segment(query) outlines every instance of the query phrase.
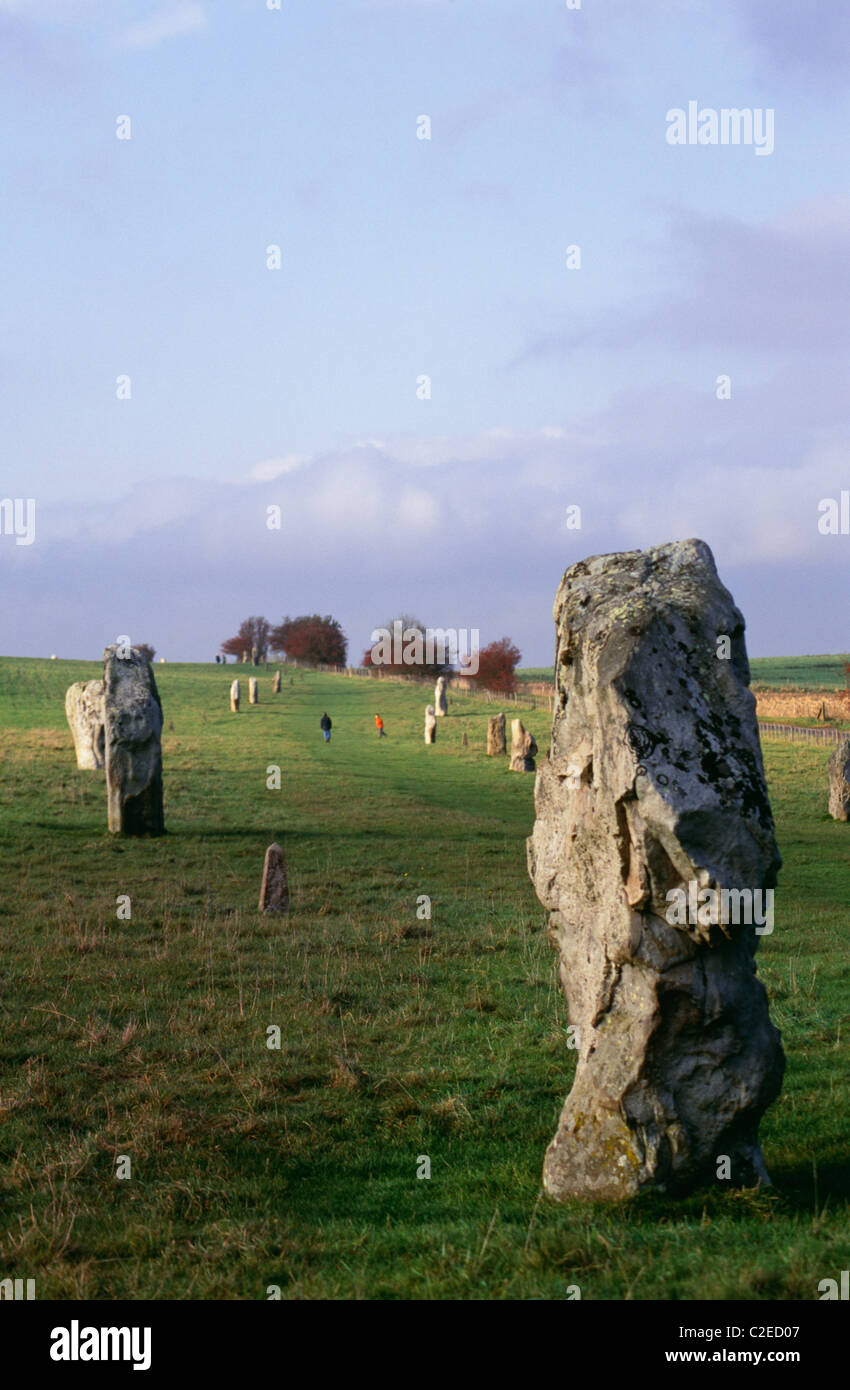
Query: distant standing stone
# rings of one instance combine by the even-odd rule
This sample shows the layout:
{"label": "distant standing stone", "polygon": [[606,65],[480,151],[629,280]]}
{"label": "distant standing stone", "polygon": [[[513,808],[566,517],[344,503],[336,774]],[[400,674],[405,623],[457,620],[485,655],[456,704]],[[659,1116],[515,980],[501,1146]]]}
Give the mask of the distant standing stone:
{"label": "distant standing stone", "polygon": [[468,744],[468,736],[465,730],[462,736],[462,746],[467,748]]}
{"label": "distant standing stone", "polygon": [[425,721],[424,737],[426,744],[434,744],[436,739],[436,719],[434,707],[430,705],[426,708]]}
{"label": "distant standing stone", "polygon": [[259,657],[258,648],[254,645],[251,650],[251,662],[252,666],[256,667],[259,663]]}
{"label": "distant standing stone", "polygon": [[495,756],[506,755],[506,721],[504,712],[488,718],[487,752],[488,756]]}
{"label": "distant standing stone", "polygon": [[850,735],[840,739],[828,762],[830,783],[829,800],[829,814],[837,821],[847,822],[850,818]]}
{"label": "distant standing stone", "polygon": [[273,843],[266,851],[258,910],[266,912],[289,911],[290,901],[287,879],[285,855],[279,843]]}
{"label": "distant standing stone", "polygon": [[258,680],[255,678],[249,678],[249,704],[258,704]]}
{"label": "distant standing stone", "polygon": [[130,835],[163,833],[161,734],[163,721],[161,705],[151,665],[137,648],[131,648],[128,658],[118,657],[116,644],[104,651],[104,709],[105,755],[109,830]]}
{"label": "distant standing stone", "polygon": [[447,688],[446,676],[439,676],[436,682],[435,691],[435,713],[437,717],[443,717],[447,715],[448,711]]}
{"label": "distant standing stone", "polygon": [[281,673],[279,670],[275,673],[273,685],[273,693],[280,693],[281,689]]}
{"label": "distant standing stone", "polygon": [[78,768],[89,770],[103,767],[105,760],[104,737],[103,680],[73,683],[66,692],[65,703],[66,716],[73,736]]}
{"label": "distant standing stone", "polygon": [[239,678],[233,680],[230,690],[230,706],[232,712],[239,712],[241,690]]}
{"label": "distant standing stone", "polygon": [[522,772],[535,772],[535,756],[538,751],[536,742],[531,734],[526,731],[521,720],[517,718],[511,722],[512,738],[510,770]]}

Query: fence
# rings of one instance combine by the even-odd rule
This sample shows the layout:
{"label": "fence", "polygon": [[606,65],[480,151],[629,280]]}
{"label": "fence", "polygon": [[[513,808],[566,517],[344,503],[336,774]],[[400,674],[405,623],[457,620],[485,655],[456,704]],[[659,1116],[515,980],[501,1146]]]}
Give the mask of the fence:
{"label": "fence", "polygon": [[804,727],[789,725],[760,722],[759,731],[762,738],[801,743],[824,745],[838,742],[841,738],[850,736],[846,730],[823,727]]}
{"label": "fence", "polygon": [[[544,696],[539,693],[526,694],[521,690],[512,694],[480,688],[462,678],[458,681],[449,671],[447,675],[447,691],[450,699],[460,696],[475,698],[503,708],[510,706],[531,710],[537,709],[554,711],[554,691]],[[376,667],[347,667],[328,665],[310,666],[305,662],[289,661],[286,666],[313,670],[374,680],[389,680],[416,684],[433,689],[435,682],[434,676],[424,677],[413,674],[402,674],[394,671],[385,673]]]}

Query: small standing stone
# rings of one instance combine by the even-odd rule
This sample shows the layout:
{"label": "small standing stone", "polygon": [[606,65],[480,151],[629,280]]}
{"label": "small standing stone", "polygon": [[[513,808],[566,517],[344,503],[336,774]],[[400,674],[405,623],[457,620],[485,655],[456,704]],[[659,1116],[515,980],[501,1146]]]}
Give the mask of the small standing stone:
{"label": "small standing stone", "polygon": [[132,835],[148,834],[157,835],[164,832],[161,743],[162,710],[152,669],[148,661],[137,648],[131,648],[129,656],[121,658],[117,644],[106,648],[104,655],[104,740],[109,830]]}
{"label": "small standing stone", "polygon": [[468,744],[468,736],[466,731],[464,731],[462,737],[462,746],[467,748]]}
{"label": "small standing stone", "polygon": [[511,724],[512,736],[510,771],[531,772],[535,771],[535,756],[539,750],[533,736],[525,729],[521,719],[513,719]]}
{"label": "small standing stone", "polygon": [[434,744],[436,739],[436,717],[434,707],[430,705],[426,708],[425,721],[424,737],[426,744]]}
{"label": "small standing stone", "polygon": [[258,703],[258,680],[255,678],[249,678],[249,703],[254,705]]}
{"label": "small standing stone", "polygon": [[251,653],[251,662],[252,666],[256,667],[259,663],[259,654],[257,646],[252,646]]}
{"label": "small standing stone", "polygon": [[447,686],[447,681],[445,676],[439,676],[436,682],[435,691],[435,713],[437,717],[445,717],[448,713]]}
{"label": "small standing stone", "polygon": [[289,911],[290,902],[284,851],[276,841],[266,851],[258,909],[264,912]]}
{"label": "small standing stone", "polygon": [[85,769],[103,768],[105,759],[104,738],[104,688],[102,680],[73,683],[67,690],[65,700],[66,715],[73,737],[78,768]]}
{"label": "small standing stone", "polygon": [[281,673],[279,669],[275,674],[273,684],[273,693],[280,693],[281,689]]}
{"label": "small standing stone", "polygon": [[829,813],[834,820],[846,822],[850,819],[850,735],[840,739],[828,761],[830,783],[829,798]]}
{"label": "small standing stone", "polygon": [[233,680],[230,690],[230,706],[232,712],[239,712],[240,702],[240,696],[241,692],[239,678]]}
{"label": "small standing stone", "polygon": [[488,756],[498,756],[506,754],[506,721],[504,712],[488,718],[487,751]]}

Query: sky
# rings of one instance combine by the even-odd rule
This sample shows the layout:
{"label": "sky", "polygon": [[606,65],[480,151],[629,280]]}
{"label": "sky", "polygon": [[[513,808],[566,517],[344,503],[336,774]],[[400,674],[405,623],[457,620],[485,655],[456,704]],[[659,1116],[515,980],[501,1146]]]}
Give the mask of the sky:
{"label": "sky", "polygon": [[[402,611],[430,625],[513,639],[528,666],[553,662],[552,601],[565,568],[586,556],[698,536],[712,547],[721,577],[745,615],[751,656],[847,651],[850,535],[823,533],[824,502],[850,490],[850,162],[850,9],[829,0],[539,0],[70,0],[67,0],[0,0],[0,256],[4,272],[0,324],[1,498],[33,505],[31,535],[0,506],[0,653],[95,659],[119,634],[150,643],[168,660],[210,660],[247,615],[333,614],[358,661],[375,628]],[[671,144],[672,117],[693,103],[707,140],[712,113],[735,107],[772,121],[771,142]]]}

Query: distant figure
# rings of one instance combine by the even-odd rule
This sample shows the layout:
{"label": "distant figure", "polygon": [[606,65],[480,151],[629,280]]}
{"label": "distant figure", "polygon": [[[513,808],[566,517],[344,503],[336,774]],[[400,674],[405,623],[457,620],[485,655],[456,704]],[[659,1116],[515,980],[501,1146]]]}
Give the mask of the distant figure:
{"label": "distant figure", "polygon": [[382,718],[379,714],[375,714],[375,724],[379,738],[386,737]]}
{"label": "distant figure", "polygon": [[327,713],[324,712],[320,721],[320,726],[322,730],[324,740],[326,743],[330,741],[331,736],[332,722]]}

